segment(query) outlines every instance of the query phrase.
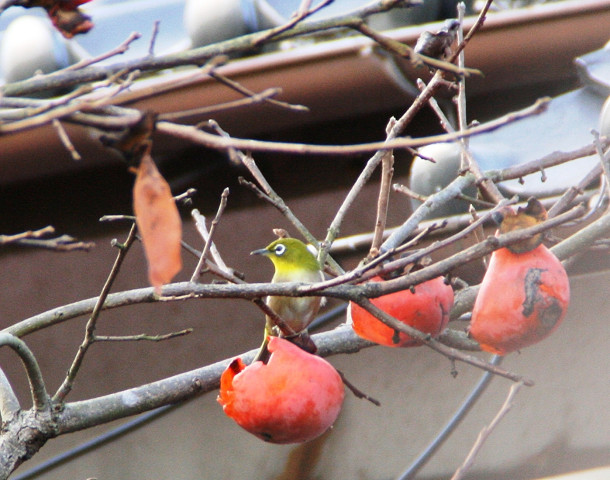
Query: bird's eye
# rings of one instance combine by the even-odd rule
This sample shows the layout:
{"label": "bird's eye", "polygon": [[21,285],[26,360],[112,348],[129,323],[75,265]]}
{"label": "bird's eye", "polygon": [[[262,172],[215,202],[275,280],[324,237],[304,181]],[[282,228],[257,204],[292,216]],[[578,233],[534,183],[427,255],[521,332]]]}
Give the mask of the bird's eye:
{"label": "bird's eye", "polygon": [[282,244],[279,244],[274,247],[274,253],[278,256],[280,256],[284,254],[286,250],[286,246]]}

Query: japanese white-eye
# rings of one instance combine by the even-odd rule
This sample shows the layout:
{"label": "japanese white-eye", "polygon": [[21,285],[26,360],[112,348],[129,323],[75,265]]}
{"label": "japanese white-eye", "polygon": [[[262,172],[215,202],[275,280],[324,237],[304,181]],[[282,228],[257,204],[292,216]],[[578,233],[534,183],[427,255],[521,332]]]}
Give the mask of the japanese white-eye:
{"label": "japanese white-eye", "polygon": [[[304,243],[297,239],[291,238],[281,238],[271,243],[265,248],[253,251],[250,255],[263,255],[267,257],[274,263],[275,273],[272,279],[272,283],[296,282],[312,283],[325,280],[319,264],[315,256]],[[303,332],[314,319],[320,307],[322,299],[321,297],[295,297],[271,296],[265,301],[269,306],[285,323],[297,333]],[[266,329],[267,333],[271,333],[273,325],[268,317]]]}

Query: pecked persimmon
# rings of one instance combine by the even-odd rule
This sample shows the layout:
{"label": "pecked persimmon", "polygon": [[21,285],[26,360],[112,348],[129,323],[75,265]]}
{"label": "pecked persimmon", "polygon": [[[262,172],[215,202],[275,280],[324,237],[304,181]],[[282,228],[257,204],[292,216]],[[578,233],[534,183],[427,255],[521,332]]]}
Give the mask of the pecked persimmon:
{"label": "pecked persimmon", "polygon": [[[554,254],[542,244],[543,234],[538,234],[505,248],[501,248],[493,252],[474,305],[469,332],[472,337],[479,342],[483,350],[503,355],[536,343],[550,335],[559,325],[565,316],[569,304],[570,294],[569,280],[564,267]],[[540,223],[546,219],[547,213],[542,204],[532,196],[525,207],[519,207],[516,212],[510,206],[499,211],[501,220],[499,232],[504,233],[517,230]]]}
{"label": "pecked persimmon", "polygon": [[331,364],[320,357],[306,352],[287,340],[277,337],[271,337],[268,346],[270,356],[267,362],[257,361],[247,367],[239,358],[232,361],[221,377],[220,393],[217,400],[221,404],[226,415],[232,418],[240,426],[264,441],[281,444],[306,442],[319,436],[328,430],[334,423],[340,411],[344,396],[344,389],[341,377]]}
{"label": "pecked persimmon", "polygon": [[570,296],[569,280],[564,267],[551,251],[542,244],[527,252],[513,253],[507,248],[502,248],[493,252],[474,305],[469,333],[478,342],[483,350],[503,355],[536,343],[548,336],[557,328],[565,316]]}
{"label": "pecked persimmon", "polygon": [[[388,294],[371,300],[373,304],[400,321],[422,332],[436,336],[444,330],[449,320],[449,314],[453,305],[454,295],[451,286],[446,283],[443,277],[439,277],[415,286],[413,292],[409,289]],[[350,312],[353,330],[360,336],[376,343],[392,347],[408,347],[421,344],[406,334],[396,331],[382,322],[357,304],[350,302]],[[384,281],[381,277],[376,276],[370,280],[375,282]]]}

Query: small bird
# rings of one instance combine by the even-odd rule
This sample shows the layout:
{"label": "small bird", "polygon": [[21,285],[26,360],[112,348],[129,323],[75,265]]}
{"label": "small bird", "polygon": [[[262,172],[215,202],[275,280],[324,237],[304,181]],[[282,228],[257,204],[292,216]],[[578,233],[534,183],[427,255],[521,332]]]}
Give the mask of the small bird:
{"label": "small bird", "polygon": [[442,29],[435,33],[426,31],[421,34],[414,48],[415,53],[441,60],[447,59],[451,54],[451,47],[456,38],[458,29],[460,25],[459,21],[455,19],[448,19]]}
{"label": "small bird", "polygon": [[[315,256],[304,243],[297,239],[291,238],[279,238],[264,248],[251,252],[251,255],[265,255],[274,263],[275,273],[272,279],[272,283],[296,282],[312,283],[324,280],[324,276],[319,263]],[[269,296],[266,301],[267,305],[297,334],[305,330],[314,319],[321,305],[322,297],[295,297]],[[266,334],[272,334],[274,324],[267,316]]]}

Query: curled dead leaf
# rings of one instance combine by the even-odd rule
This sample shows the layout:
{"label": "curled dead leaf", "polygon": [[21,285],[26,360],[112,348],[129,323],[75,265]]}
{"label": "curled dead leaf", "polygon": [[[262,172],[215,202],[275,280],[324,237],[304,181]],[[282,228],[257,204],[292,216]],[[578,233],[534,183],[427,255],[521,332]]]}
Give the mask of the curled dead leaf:
{"label": "curled dead leaf", "polygon": [[181,251],[181,244],[182,228],[181,219],[171,192],[169,185],[159,172],[150,154],[147,150],[142,157],[137,173],[133,191],[133,207],[139,232],[141,236],[148,264],[148,271],[149,281],[159,294],[162,285],[170,282],[175,275],[180,271],[182,266]]}

